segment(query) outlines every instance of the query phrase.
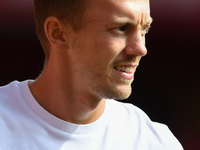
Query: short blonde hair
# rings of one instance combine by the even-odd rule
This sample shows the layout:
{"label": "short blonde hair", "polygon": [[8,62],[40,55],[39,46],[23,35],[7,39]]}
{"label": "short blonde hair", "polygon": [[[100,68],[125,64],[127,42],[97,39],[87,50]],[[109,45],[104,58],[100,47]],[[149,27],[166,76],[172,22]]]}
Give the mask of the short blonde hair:
{"label": "short blonde hair", "polygon": [[84,23],[84,16],[88,3],[89,0],[33,0],[34,2],[34,9],[36,28],[36,32],[39,39],[43,47],[47,62],[49,55],[49,42],[46,36],[44,29],[44,23],[46,19],[50,16],[54,16],[63,21],[67,23],[72,27],[74,31],[78,31],[83,27]]}

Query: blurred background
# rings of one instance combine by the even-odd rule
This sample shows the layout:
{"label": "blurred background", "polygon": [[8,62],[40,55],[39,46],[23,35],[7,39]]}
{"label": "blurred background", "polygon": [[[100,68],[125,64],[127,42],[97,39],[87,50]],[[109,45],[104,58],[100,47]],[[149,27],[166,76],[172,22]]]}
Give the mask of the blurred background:
{"label": "blurred background", "polygon": [[[154,20],[150,31],[147,36],[147,42],[148,54],[142,60],[136,74],[135,80],[133,84],[133,92],[131,96],[126,102],[130,102],[138,106],[146,112],[152,120],[167,124],[186,150],[200,150],[200,61],[200,0],[151,0],[151,14]],[[14,80],[19,80],[34,79],[39,75],[43,68],[44,56],[41,45],[36,37],[32,2],[31,0],[1,0],[0,3],[0,85],[4,85]]]}

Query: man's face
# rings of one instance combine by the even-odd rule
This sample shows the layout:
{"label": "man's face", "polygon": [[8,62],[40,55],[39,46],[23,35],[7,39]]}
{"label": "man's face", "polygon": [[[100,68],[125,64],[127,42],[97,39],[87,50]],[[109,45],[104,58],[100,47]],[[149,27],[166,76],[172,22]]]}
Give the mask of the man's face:
{"label": "man's face", "polygon": [[75,33],[71,35],[72,39],[71,45],[72,49],[69,53],[72,66],[73,80],[74,84],[80,89],[93,97],[100,99],[106,98],[111,99],[127,99],[131,92],[131,84],[134,78],[134,74],[142,56],[146,55],[145,39],[145,35],[150,25],[151,21],[149,6],[149,0],[96,0],[92,3],[95,5],[86,12],[86,26],[77,34]]}

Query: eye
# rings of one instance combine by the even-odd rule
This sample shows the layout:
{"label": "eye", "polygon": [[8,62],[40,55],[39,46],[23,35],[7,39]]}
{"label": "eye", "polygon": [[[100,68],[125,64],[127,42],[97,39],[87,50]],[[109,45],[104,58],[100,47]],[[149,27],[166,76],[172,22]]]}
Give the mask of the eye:
{"label": "eye", "polygon": [[109,31],[115,36],[126,36],[128,34],[129,30],[128,25],[119,25],[114,27]]}
{"label": "eye", "polygon": [[117,28],[119,31],[126,31],[126,26],[121,26]]}
{"label": "eye", "polygon": [[146,32],[145,33],[146,35],[149,31],[151,26],[150,25],[146,25],[142,27],[142,31]]}

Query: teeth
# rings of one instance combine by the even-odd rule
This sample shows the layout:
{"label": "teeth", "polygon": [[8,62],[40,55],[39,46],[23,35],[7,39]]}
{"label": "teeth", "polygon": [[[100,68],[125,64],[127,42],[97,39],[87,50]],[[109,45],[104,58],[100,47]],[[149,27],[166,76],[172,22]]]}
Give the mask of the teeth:
{"label": "teeth", "polygon": [[126,67],[126,72],[130,72],[130,67]]}
{"label": "teeth", "polygon": [[121,66],[117,66],[116,69],[119,71],[121,71]]}
{"label": "teeth", "polygon": [[118,66],[115,68],[119,71],[123,71],[129,73],[133,71],[133,67],[125,66]]}

